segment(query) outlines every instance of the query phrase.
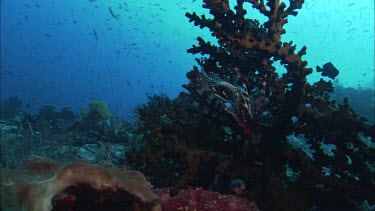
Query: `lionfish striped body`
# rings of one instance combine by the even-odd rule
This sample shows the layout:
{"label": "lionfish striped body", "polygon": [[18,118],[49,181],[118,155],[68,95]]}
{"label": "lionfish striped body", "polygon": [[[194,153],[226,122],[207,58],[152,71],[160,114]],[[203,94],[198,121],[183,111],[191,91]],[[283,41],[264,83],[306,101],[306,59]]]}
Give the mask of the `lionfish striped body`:
{"label": "lionfish striped body", "polygon": [[[254,119],[255,112],[251,98],[245,80],[240,80],[239,85],[235,85],[212,75],[206,74],[205,72],[201,72],[192,80],[189,81],[195,85],[195,92],[200,96],[201,102],[194,101],[193,106],[197,107],[207,114],[222,121],[225,117],[226,114],[230,114],[236,121],[243,132],[247,140],[253,143],[258,142],[254,134],[252,127],[252,122]],[[236,71],[239,77],[240,79],[240,72]]]}

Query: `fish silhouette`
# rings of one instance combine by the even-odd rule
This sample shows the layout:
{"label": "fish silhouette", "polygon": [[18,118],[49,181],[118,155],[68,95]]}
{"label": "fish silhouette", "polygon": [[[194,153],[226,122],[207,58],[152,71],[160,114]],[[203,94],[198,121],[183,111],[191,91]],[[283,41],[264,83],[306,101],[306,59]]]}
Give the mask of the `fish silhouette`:
{"label": "fish silhouette", "polygon": [[317,73],[318,72],[322,72],[321,75],[323,76],[327,76],[332,79],[336,79],[334,78],[339,74],[339,70],[335,67],[333,65],[331,62],[329,62],[325,64],[324,63],[323,68],[322,68],[318,66],[316,66]]}

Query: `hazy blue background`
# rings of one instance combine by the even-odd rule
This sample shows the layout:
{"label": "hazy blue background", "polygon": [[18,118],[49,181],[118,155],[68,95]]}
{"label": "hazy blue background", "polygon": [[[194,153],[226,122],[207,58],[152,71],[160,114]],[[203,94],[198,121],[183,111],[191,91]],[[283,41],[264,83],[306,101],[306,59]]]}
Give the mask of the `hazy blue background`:
{"label": "hazy blue background", "polygon": [[[193,56],[186,53],[186,49],[197,43],[195,39],[198,35],[210,40],[209,32],[193,26],[184,15],[187,12],[207,13],[201,6],[201,0],[161,0],[157,1],[145,0],[98,0],[93,2],[88,0],[1,0],[1,101],[11,96],[17,96],[34,111],[42,104],[53,104],[59,108],[67,106],[77,111],[83,106],[87,106],[89,102],[100,99],[108,103],[114,112],[127,118],[131,117],[135,106],[146,101],[148,95],[163,92],[174,98],[182,89],[181,85],[187,82],[185,75],[195,63]],[[344,86],[368,88],[374,88],[374,0],[356,1],[352,0],[328,1],[307,0],[297,17],[291,17],[286,27],[287,33],[282,40],[288,42],[292,39],[299,50],[303,45],[307,45],[307,54],[304,58],[308,61],[311,68],[331,61],[340,71],[339,80]],[[247,4],[248,16],[265,20],[257,12],[250,8]],[[109,6],[121,18],[117,21],[110,15]],[[95,27],[98,37],[97,43],[93,33]],[[312,82],[317,78],[310,77]]]}

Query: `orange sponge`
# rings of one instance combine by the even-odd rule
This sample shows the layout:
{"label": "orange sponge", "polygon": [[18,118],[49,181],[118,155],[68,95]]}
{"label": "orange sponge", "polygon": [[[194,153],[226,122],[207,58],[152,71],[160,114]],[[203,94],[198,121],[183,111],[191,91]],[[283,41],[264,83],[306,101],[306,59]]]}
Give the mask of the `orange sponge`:
{"label": "orange sponge", "polygon": [[135,171],[131,171],[124,168],[115,168],[89,164],[84,162],[61,163],[41,157],[32,156],[24,167],[18,170],[1,169],[1,206],[2,210],[33,210],[37,211],[46,210],[145,210],[160,210],[160,201],[158,196],[152,192],[150,185],[142,173]]}

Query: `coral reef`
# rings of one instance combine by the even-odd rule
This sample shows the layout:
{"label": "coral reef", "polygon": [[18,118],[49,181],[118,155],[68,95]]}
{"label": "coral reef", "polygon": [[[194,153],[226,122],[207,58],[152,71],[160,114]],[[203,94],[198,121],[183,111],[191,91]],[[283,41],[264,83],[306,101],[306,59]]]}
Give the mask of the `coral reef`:
{"label": "coral reef", "polygon": [[122,168],[113,168],[105,164],[99,165],[89,164],[83,161],[63,163],[42,157],[32,156],[24,165],[23,167],[17,170],[13,170],[6,168],[1,168],[1,201],[0,206],[1,210],[120,210],[208,210],[252,210],[256,211],[259,210],[255,204],[237,196],[229,195],[223,195],[216,192],[206,191],[201,188],[194,188],[190,187],[181,191],[174,197],[170,197],[170,188],[166,188],[151,190],[151,186],[142,173]]}
{"label": "coral reef", "polygon": [[131,124],[120,117],[113,114],[110,109],[108,105],[102,101],[94,101],[89,103],[89,111],[85,111],[85,107],[82,107],[80,114],[81,114],[80,121],[75,122],[71,129],[78,133],[83,133],[83,135],[91,139],[92,140],[79,140],[80,144],[85,144],[95,142],[98,140],[102,142],[122,142],[128,139],[128,135],[126,129],[128,129]]}
{"label": "coral reef", "polygon": [[[289,5],[279,1],[238,0],[234,9],[230,8],[229,0],[204,0],[203,7],[209,9],[212,19],[192,13],[185,14],[196,26],[209,29],[218,42],[218,47],[198,36],[198,44],[187,50],[193,54],[200,54],[204,57],[196,60],[199,66],[188,73],[189,84],[183,85],[190,93],[183,93],[173,101],[166,103],[160,102],[157,107],[147,104],[139,114],[144,124],[141,128],[147,146],[143,149],[130,152],[128,158],[151,169],[163,165],[163,160],[176,162],[175,178],[166,178],[163,185],[172,185],[171,194],[177,194],[178,190],[190,186],[208,187],[218,173],[227,175],[229,180],[240,178],[246,183],[246,188],[243,192],[243,197],[256,202],[261,210],[356,209],[364,203],[375,204],[375,198],[371,191],[375,186],[375,182],[373,178],[375,161],[373,144],[375,135],[375,127],[364,118],[355,113],[351,108],[347,98],[338,104],[329,97],[334,88],[332,82],[326,77],[335,78],[339,70],[320,70],[323,78],[314,84],[307,82],[307,76],[313,71],[302,58],[307,49],[304,45],[297,53],[292,41],[283,43],[282,36],[286,32],[284,28],[290,15],[297,16],[297,10],[302,8],[303,0],[289,1]],[[249,4],[269,19],[263,25],[257,20],[247,18],[244,4]],[[280,62],[287,71],[280,76],[276,71],[275,62]],[[145,172],[152,182],[163,172]],[[171,124],[161,124],[163,117],[169,117]],[[156,116],[154,110],[159,107],[169,109],[159,109]]]}
{"label": "coral reef", "polygon": [[161,200],[161,204],[162,210],[167,211],[172,211],[179,210],[186,211],[190,210],[209,211],[223,210],[238,211],[259,211],[258,207],[253,203],[246,200],[246,199],[230,195],[222,195],[216,192],[206,191],[201,188],[194,188],[190,187],[180,191],[178,195],[170,198],[169,188],[165,188],[156,190],[156,193],[160,196]]}
{"label": "coral reef", "polygon": [[41,157],[31,157],[22,169],[17,170],[1,169],[1,210],[33,210],[37,211],[42,210],[160,210],[159,197],[151,191],[150,185],[145,178],[142,173],[121,168],[114,168],[78,162],[68,163],[61,163]]}
{"label": "coral reef", "polygon": [[44,105],[39,108],[38,113],[32,115],[25,112],[14,117],[0,122],[1,136],[0,142],[1,146],[1,166],[13,169],[21,167],[26,159],[32,155],[44,156],[55,160],[66,161],[81,159],[85,159],[93,163],[108,162],[116,166],[126,166],[124,153],[139,142],[140,136],[134,133],[133,124],[125,121],[120,117],[113,115],[103,123],[102,119],[98,120],[96,115],[88,115],[80,119],[68,108],[57,110],[55,106],[49,105]]}
{"label": "coral reef", "polygon": [[[203,56],[187,75],[189,83],[183,86],[189,92],[182,92],[173,100],[164,95],[157,95],[148,98],[148,102],[136,109],[140,121],[133,125],[112,114],[108,105],[101,101],[91,102],[89,112],[81,112],[81,119],[77,119],[68,109],[57,112],[53,106],[43,106],[37,115],[23,115],[0,121],[2,167],[18,167],[21,160],[32,154],[45,155],[60,160],[84,158],[93,163],[102,163],[102,166],[79,163],[63,164],[35,157],[21,170],[2,169],[2,191],[9,191],[2,195],[2,206],[12,206],[16,197],[25,196],[19,205],[29,209],[39,209],[35,206],[54,206],[56,210],[96,205],[113,207],[115,202],[128,209],[157,208],[158,197],[150,191],[145,178],[136,173],[138,179],[129,184],[128,170],[110,168],[111,164],[141,171],[154,187],[161,188],[157,192],[161,198],[161,207],[165,209],[183,210],[198,209],[216,210],[218,205],[222,208],[245,210],[258,210],[250,201],[255,201],[261,210],[356,210],[375,206],[375,179],[375,126],[359,115],[351,108],[360,106],[357,92],[349,90],[351,98],[344,97],[343,88],[331,82],[338,76],[339,72],[330,61],[317,70],[323,77],[311,85],[306,78],[313,70],[303,58],[307,49],[304,45],[297,53],[293,42],[283,42],[282,35],[286,33],[284,26],[288,21],[288,17],[297,15],[297,10],[302,8],[304,0],[290,0],[288,5],[277,0],[237,0],[237,4],[232,10],[228,0],[203,0],[203,7],[210,10],[210,18],[192,13],[185,13],[190,21],[201,28],[208,28],[218,42],[218,47],[198,36],[198,45],[193,45],[187,52]],[[268,18],[264,23],[248,18],[243,4],[248,4]],[[279,75],[275,67],[275,62],[280,62],[286,71]],[[142,195],[130,187],[142,186],[148,195]],[[41,203],[31,204],[33,193],[39,194]],[[40,192],[46,187],[50,188],[46,195]],[[60,185],[53,185],[63,176]],[[210,192],[203,189],[214,190],[220,193]],[[234,193],[237,197],[224,195]],[[85,198],[82,192],[91,196]],[[39,177],[31,177],[34,172]],[[105,184],[109,189],[98,185]],[[364,90],[369,96],[371,91]],[[115,183],[114,174],[119,182]]]}
{"label": "coral reef", "polygon": [[77,119],[77,117],[74,113],[73,111],[69,110],[69,108],[63,108],[59,111],[57,111],[57,108],[53,105],[44,105],[39,108],[38,109],[38,114],[39,118],[44,119],[50,121],[64,120],[67,121],[73,121]]}

